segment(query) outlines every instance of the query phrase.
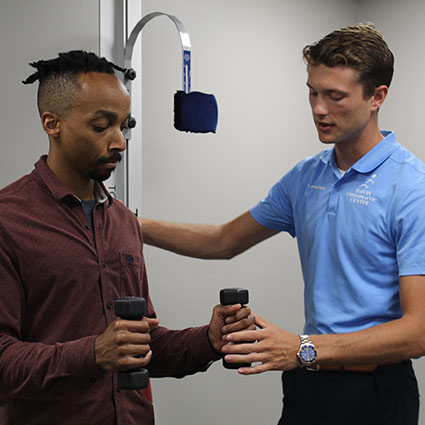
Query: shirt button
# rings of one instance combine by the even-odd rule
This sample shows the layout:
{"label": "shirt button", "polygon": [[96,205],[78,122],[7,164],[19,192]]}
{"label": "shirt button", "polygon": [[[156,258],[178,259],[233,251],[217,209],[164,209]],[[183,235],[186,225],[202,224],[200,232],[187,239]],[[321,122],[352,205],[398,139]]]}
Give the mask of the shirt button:
{"label": "shirt button", "polygon": [[106,268],[107,267],[107,263],[103,263],[103,267]]}
{"label": "shirt button", "polygon": [[108,302],[107,304],[107,308],[110,310],[112,310],[113,306],[113,303],[112,302]]}

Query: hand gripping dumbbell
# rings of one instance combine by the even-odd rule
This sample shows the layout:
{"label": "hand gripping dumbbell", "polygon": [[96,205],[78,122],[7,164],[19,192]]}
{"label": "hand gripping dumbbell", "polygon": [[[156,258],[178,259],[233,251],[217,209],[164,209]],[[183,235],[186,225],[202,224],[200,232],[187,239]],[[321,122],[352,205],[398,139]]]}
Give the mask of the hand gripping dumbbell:
{"label": "hand gripping dumbbell", "polygon": [[[243,306],[249,302],[249,293],[247,289],[239,288],[225,288],[220,291],[220,301],[221,305],[227,305],[240,304]],[[241,367],[249,367],[252,365],[249,363],[232,363],[226,362],[223,357],[223,366],[228,369],[237,369]]]}
{"label": "hand gripping dumbbell", "polygon": [[[129,297],[125,298],[122,298],[115,300],[115,312],[116,316],[126,320],[141,320],[146,312],[146,299],[139,297]],[[149,386],[149,374],[147,369],[141,368],[135,369],[123,372],[118,372],[117,376],[118,378],[118,389],[128,390],[143,389]]]}

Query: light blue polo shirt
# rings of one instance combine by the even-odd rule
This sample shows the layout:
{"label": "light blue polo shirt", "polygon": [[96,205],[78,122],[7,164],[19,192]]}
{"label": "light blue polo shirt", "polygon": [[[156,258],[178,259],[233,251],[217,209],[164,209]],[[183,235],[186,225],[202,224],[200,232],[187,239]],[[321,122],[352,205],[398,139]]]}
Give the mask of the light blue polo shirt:
{"label": "light blue polo shirt", "polygon": [[297,240],[305,286],[305,332],[312,334],[353,332],[396,319],[401,316],[399,293],[399,275],[425,275],[425,164],[398,143],[393,132],[382,131],[384,139],[356,163],[341,177],[336,165],[334,148],[300,162],[273,187],[266,198],[249,211],[255,220],[265,227],[290,233]]}

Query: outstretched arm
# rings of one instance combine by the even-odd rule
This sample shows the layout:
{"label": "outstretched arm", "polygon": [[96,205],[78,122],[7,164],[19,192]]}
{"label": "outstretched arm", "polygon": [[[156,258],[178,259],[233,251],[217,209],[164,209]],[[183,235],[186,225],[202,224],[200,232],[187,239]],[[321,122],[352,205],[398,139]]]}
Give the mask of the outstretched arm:
{"label": "outstretched arm", "polygon": [[139,219],[142,229],[145,243],[183,255],[192,257],[208,259],[229,259],[245,251],[256,244],[272,236],[279,232],[264,227],[257,223],[248,211],[235,219],[222,225],[191,224],[185,223],[176,223],[140,218]]}
{"label": "outstretched arm", "polygon": [[[404,276],[400,278],[400,297],[403,314],[401,318],[362,331],[345,334],[312,335],[311,340],[315,345],[318,353],[317,364],[339,366],[370,364],[390,364],[413,358],[417,358],[425,355],[425,276],[417,276]],[[288,370],[296,368],[300,365],[296,355],[300,342],[298,336],[284,330],[256,315],[255,320],[260,329],[253,331],[244,331],[228,335],[227,340],[231,342],[252,342],[241,344],[228,344],[223,348],[223,352],[227,353],[226,360],[230,362],[258,363],[252,367],[240,369],[241,374],[252,374],[259,373],[269,370]]]}

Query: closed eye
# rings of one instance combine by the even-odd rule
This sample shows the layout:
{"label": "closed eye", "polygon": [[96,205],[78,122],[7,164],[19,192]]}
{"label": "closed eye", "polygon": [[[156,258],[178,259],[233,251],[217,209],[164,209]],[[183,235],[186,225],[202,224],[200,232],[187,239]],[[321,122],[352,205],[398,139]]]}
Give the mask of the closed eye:
{"label": "closed eye", "polygon": [[345,96],[341,94],[337,93],[329,93],[328,96],[331,100],[335,101],[339,101],[345,98]]}
{"label": "closed eye", "polygon": [[94,131],[98,133],[100,133],[106,131],[108,127],[94,126],[92,126]]}

